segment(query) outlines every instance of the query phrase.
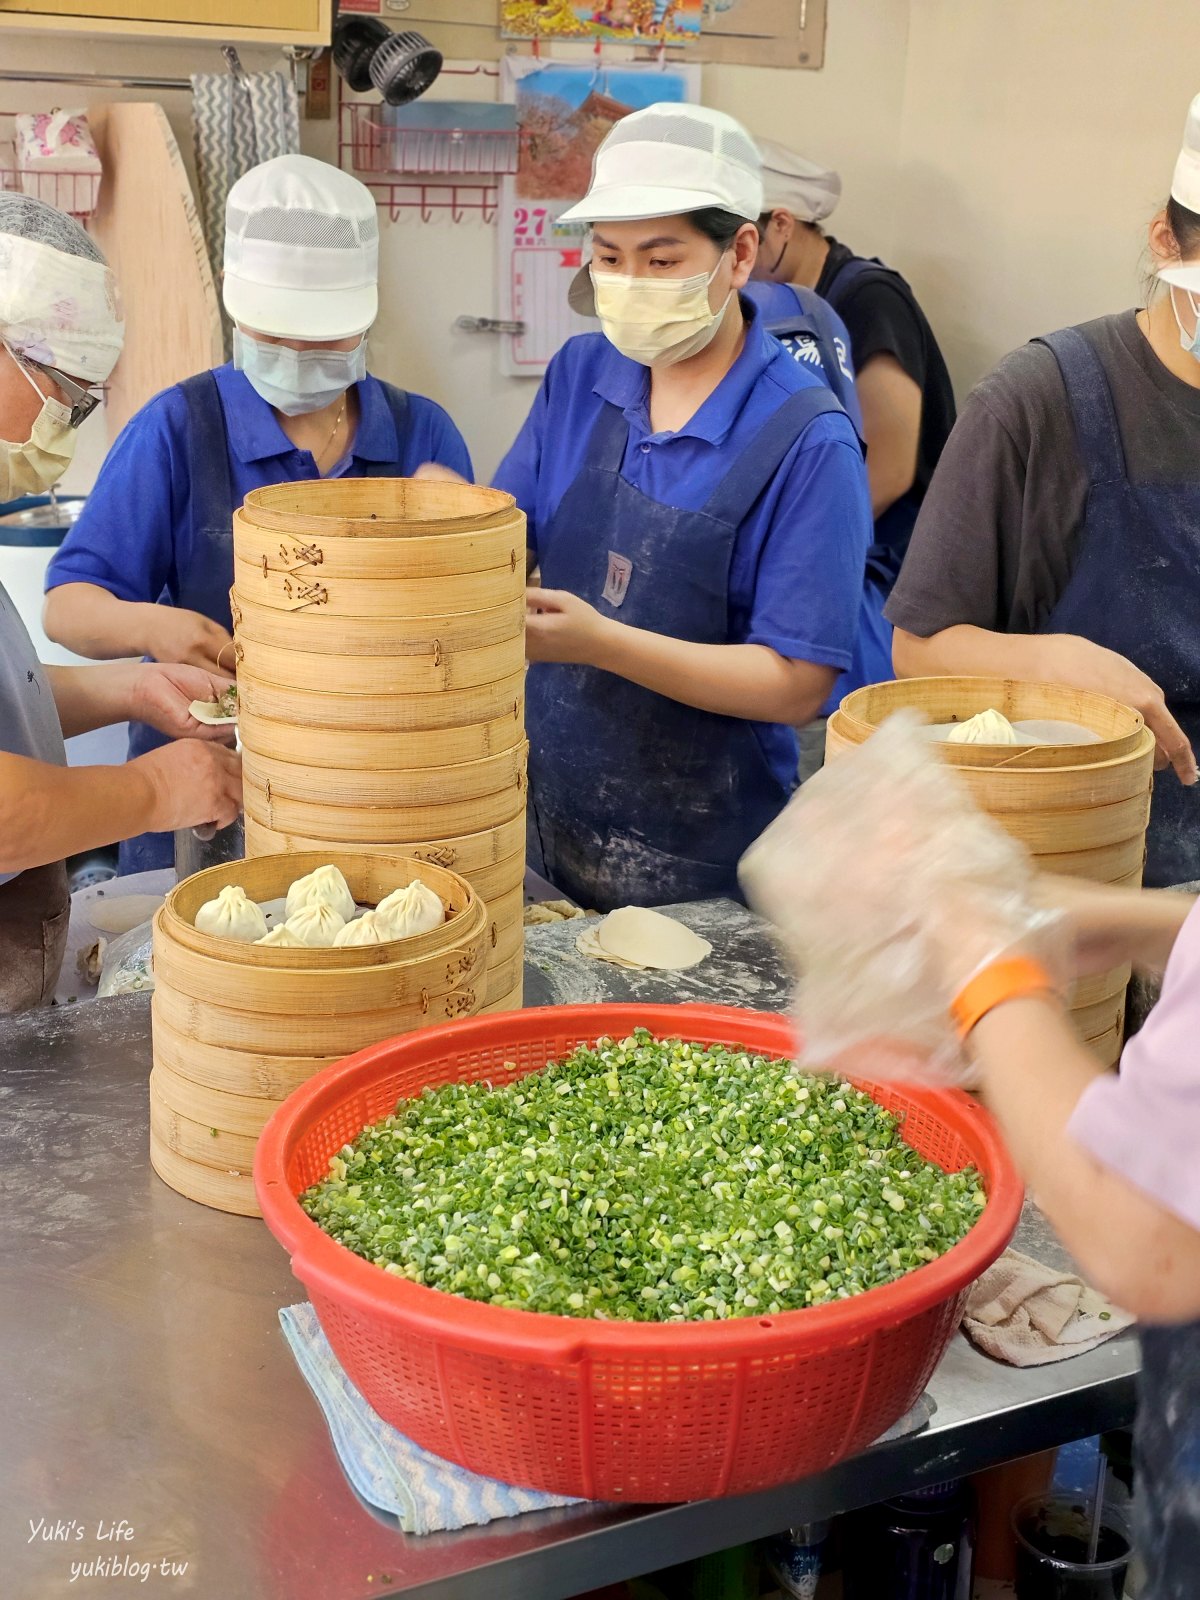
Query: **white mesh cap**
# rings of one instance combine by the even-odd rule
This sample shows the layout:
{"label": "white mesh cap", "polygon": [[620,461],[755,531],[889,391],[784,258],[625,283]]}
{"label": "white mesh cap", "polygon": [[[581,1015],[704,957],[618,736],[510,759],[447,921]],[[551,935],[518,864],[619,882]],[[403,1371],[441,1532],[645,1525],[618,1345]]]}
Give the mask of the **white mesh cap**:
{"label": "white mesh cap", "polygon": [[761,161],[756,147],[744,128],[732,117],[704,107],[675,103],[658,103],[623,117],[609,132],[594,156],[591,185],[583,200],[563,214],[562,220],[593,222],[635,220],[683,214],[715,206],[754,221],[762,212]]}
{"label": "white mesh cap", "polygon": [[773,141],[758,139],[758,146],[762,162],[765,211],[784,207],[800,221],[818,223],[832,213],[842,193],[842,183],[838,173],[806,158]]}
{"label": "white mesh cap", "polygon": [[333,340],[364,333],[374,322],[378,308],[378,221],[372,193],[354,177],[328,164],[303,155],[289,153],[250,169],[230,190],[226,210],[223,297],[228,316],[249,331],[296,339]]}
{"label": "white mesh cap", "polygon": [[[1171,196],[1180,205],[1192,212],[1200,214],[1200,94],[1191,103],[1185,125],[1183,142],[1173,176]],[[1166,282],[1195,294],[1200,294],[1200,262],[1192,261],[1161,268],[1158,275]]]}

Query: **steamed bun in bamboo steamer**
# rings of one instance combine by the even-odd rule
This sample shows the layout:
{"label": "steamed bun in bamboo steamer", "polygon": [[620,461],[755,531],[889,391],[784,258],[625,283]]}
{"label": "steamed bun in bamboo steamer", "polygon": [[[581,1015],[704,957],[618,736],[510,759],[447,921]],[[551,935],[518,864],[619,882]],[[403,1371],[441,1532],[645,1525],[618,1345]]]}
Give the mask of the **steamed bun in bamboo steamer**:
{"label": "steamed bun in bamboo steamer", "polygon": [[390,931],[387,936],[396,939],[430,931],[445,922],[445,909],[439,897],[417,878],[410,884],[389,894],[378,905],[376,915]]}

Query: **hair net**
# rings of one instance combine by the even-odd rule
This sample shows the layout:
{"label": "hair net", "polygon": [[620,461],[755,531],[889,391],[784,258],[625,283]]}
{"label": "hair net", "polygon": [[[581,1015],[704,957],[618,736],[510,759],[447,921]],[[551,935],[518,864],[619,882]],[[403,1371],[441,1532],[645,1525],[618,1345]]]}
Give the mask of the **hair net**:
{"label": "hair net", "polygon": [[44,202],[24,195],[0,193],[0,340],[12,349],[89,383],[102,383],[108,378],[120,353],[124,334],[115,281],[99,250],[77,221]]}

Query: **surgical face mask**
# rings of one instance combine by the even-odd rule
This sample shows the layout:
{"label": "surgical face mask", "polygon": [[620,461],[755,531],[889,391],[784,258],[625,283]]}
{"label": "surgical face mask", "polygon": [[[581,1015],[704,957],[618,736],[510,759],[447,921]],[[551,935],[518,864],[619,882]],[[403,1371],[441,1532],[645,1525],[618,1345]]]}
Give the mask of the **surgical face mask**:
{"label": "surgical face mask", "polygon": [[623,355],[652,369],[670,366],[701,352],[713,340],[733,293],[732,289],[718,310],[711,309],[707,292],[721,267],[721,259],[711,273],[679,279],[646,278],[591,269],[596,311],[606,337]]}
{"label": "surgical face mask", "polygon": [[285,415],[294,416],[318,411],[334,403],[354,384],[366,377],[366,336],[350,352],[320,348],[300,350],[258,340],[235,327],[233,334],[233,358],[235,368],[243,372],[254,389],[264,401]]}
{"label": "surgical face mask", "polygon": [[0,504],[24,495],[36,495],[50,489],[60,479],[72,460],[75,450],[76,434],[70,425],[71,409],[44,394],[20,360],[9,351],[11,358],[42,402],[28,439],[22,442],[13,442],[0,438]]}
{"label": "surgical face mask", "polygon": [[1183,291],[1195,321],[1194,331],[1190,334],[1186,333],[1179,311],[1175,296],[1176,292],[1174,286],[1170,286],[1169,291],[1173,313],[1179,329],[1181,347],[1200,361],[1200,306],[1195,295]]}

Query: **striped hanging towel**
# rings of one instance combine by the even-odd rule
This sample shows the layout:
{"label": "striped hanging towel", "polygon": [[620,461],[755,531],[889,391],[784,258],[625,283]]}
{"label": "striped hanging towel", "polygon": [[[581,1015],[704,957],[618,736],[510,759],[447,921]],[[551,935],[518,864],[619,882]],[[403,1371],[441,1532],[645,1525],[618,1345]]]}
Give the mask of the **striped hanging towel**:
{"label": "striped hanging towel", "polygon": [[[219,283],[223,262],[226,200],[231,186],[249,169],[276,156],[299,152],[299,107],[296,89],[289,76],[281,72],[259,73],[236,77],[230,72],[192,75],[194,150],[205,239],[213,274]],[[225,331],[227,354],[230,336],[228,326]]]}

